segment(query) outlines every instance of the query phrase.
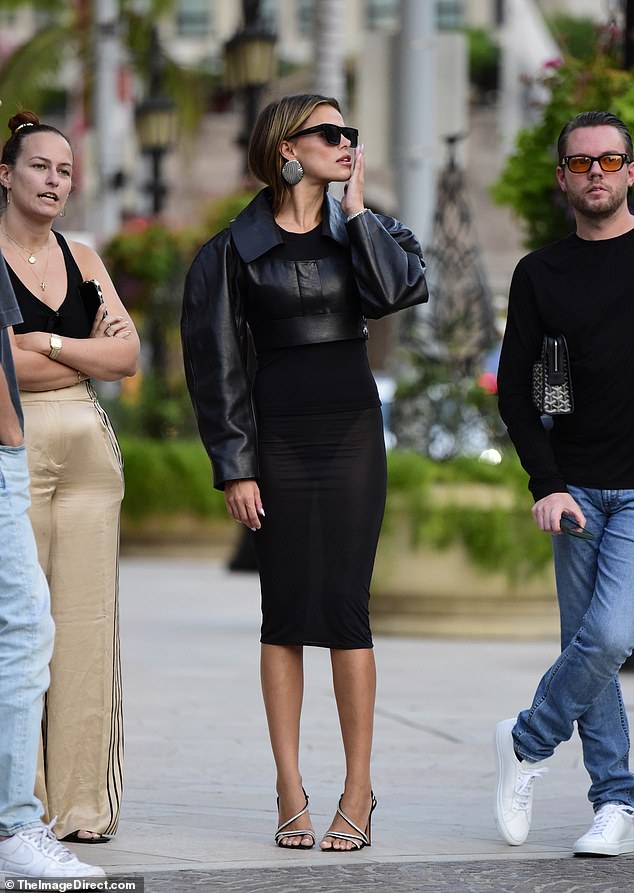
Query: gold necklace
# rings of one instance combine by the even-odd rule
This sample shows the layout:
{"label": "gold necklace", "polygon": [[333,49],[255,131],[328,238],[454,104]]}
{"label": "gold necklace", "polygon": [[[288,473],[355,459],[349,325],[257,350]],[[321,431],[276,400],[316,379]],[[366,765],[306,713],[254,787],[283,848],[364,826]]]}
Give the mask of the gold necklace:
{"label": "gold necklace", "polygon": [[[42,292],[46,290],[46,281],[45,283],[48,268],[50,249],[50,232],[46,246],[46,262],[41,281],[35,270],[31,270]],[[26,252],[28,256],[25,260],[31,265],[33,265],[38,261],[33,252],[31,252],[10,235],[5,226],[2,226],[2,230],[9,240],[14,243],[17,247]]]}
{"label": "gold necklace", "polygon": [[[34,269],[32,271],[35,277],[38,282],[40,287],[43,292],[46,290],[46,285],[45,281],[48,269],[49,258],[50,250],[50,233],[47,243],[46,261],[44,270],[41,281],[38,278],[36,273]],[[29,261],[30,264],[30,258]]]}
{"label": "gold necklace", "polygon": [[[29,264],[34,265],[37,261],[37,259],[34,252],[28,249],[20,243],[13,237],[10,234],[6,228],[6,226],[1,227],[8,239],[12,242],[19,248],[26,253],[27,257],[26,258]],[[47,240],[47,248],[48,246],[48,238]]]}

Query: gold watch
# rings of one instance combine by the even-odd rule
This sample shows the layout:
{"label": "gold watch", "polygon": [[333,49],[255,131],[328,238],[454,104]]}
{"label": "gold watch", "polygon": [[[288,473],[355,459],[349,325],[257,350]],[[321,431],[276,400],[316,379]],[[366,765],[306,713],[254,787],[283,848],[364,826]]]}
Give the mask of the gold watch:
{"label": "gold watch", "polygon": [[50,333],[50,351],[48,355],[50,359],[55,360],[57,359],[61,351],[62,347],[62,341],[61,336],[55,333]]}

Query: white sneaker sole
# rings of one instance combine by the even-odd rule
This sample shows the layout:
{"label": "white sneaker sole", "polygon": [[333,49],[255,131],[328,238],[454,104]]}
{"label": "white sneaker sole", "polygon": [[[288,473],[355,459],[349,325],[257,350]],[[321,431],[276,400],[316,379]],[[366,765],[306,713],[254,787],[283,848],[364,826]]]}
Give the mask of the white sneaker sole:
{"label": "white sneaker sole", "polygon": [[581,844],[577,843],[573,846],[573,854],[576,856],[616,856],[634,853],[634,841],[626,841],[619,844],[609,844],[606,842],[602,843],[598,841],[594,843]]}

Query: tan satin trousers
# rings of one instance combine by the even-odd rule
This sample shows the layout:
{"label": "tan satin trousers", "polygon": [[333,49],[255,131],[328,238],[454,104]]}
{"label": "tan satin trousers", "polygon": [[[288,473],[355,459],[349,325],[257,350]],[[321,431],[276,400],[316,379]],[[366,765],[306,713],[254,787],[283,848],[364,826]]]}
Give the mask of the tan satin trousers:
{"label": "tan satin trousers", "polygon": [[50,687],[45,699],[42,729],[42,752],[35,793],[44,805],[47,821],[57,816],[55,832],[59,838],[81,829],[112,835],[117,831],[122,791],[123,731],[118,619],[118,565],[120,505],[123,495],[122,459],[113,430],[89,382],[67,388],[43,392],[22,392],[32,497],[31,517],[41,564],[49,582],[52,612],[56,628]]}

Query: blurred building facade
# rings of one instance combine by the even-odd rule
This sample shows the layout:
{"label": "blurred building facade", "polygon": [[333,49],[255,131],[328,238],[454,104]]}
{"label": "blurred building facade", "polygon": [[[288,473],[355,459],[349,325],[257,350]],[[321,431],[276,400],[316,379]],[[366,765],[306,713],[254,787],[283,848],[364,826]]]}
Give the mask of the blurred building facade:
{"label": "blurred building facade", "polygon": [[[184,64],[208,66],[211,70],[220,70],[223,45],[239,28],[242,13],[240,0],[176,0],[173,10],[162,17],[159,23],[162,35],[174,59]],[[262,16],[277,34],[279,58],[285,62],[300,64],[309,62],[313,57],[314,12],[320,0],[261,0]],[[341,7],[341,27],[345,36],[346,54],[351,57],[364,50],[366,33],[376,31],[398,32],[400,25],[401,0],[347,0]],[[495,30],[501,26],[510,0],[416,0],[420,3],[434,4],[437,24],[440,29],[458,28],[467,25]],[[49,14],[25,4],[12,9],[0,7],[0,61],[7,51],[30,37],[36,28],[48,20]],[[559,11],[599,18],[605,17],[607,6],[618,7],[619,0],[607,4],[589,0],[530,0],[531,4],[544,13]]]}
{"label": "blurred building facade", "polygon": [[[420,201],[428,205],[414,225],[424,238],[431,217],[433,180],[445,161],[445,138],[469,131],[469,97],[465,27],[479,27],[492,34],[502,47],[497,127],[500,137],[497,152],[499,162],[512,145],[517,128],[527,121],[535,104],[525,86],[545,62],[559,53],[543,21],[542,12],[566,11],[572,14],[605,17],[606,8],[592,0],[365,0],[259,0],[261,18],[276,35],[282,89],[315,89],[310,72],[320,51],[315,12],[327,5],[340,25],[343,46],[342,59],[349,96],[343,98],[346,117],[361,129],[369,172],[368,185],[373,205],[389,213],[396,213],[403,193],[408,194],[406,178],[413,151],[431,160],[429,182]],[[134,103],[142,96],[142,86],[133,82],[122,50],[116,66],[116,82],[106,135],[86,132],[86,123],[71,105],[67,128],[75,146],[81,146],[80,191],[85,208],[83,228],[94,229],[94,216],[89,210],[103,199],[103,183],[97,172],[97,146],[108,138],[117,149],[122,181],[128,184],[117,196],[121,212],[133,213],[143,180],[133,124]],[[243,26],[241,0],[175,0],[173,9],[157,22],[163,48],[176,62],[221,77],[225,43]],[[427,36],[415,99],[403,109],[403,57],[416,52],[400,24],[412,9],[427,9],[434,25]],[[0,8],[0,60],[47,21],[49,14],[26,5],[10,10]],[[426,127],[420,147],[401,146],[402,121],[417,114],[424,118]],[[82,81],[81,73],[70,59],[61,76],[71,98]],[[470,139],[460,142],[459,162],[469,164]],[[93,0],[91,8],[98,9],[106,2],[114,8],[117,0]],[[237,184],[241,171],[237,170],[235,183],[219,179],[228,190]],[[271,83],[272,95],[279,86]]]}

